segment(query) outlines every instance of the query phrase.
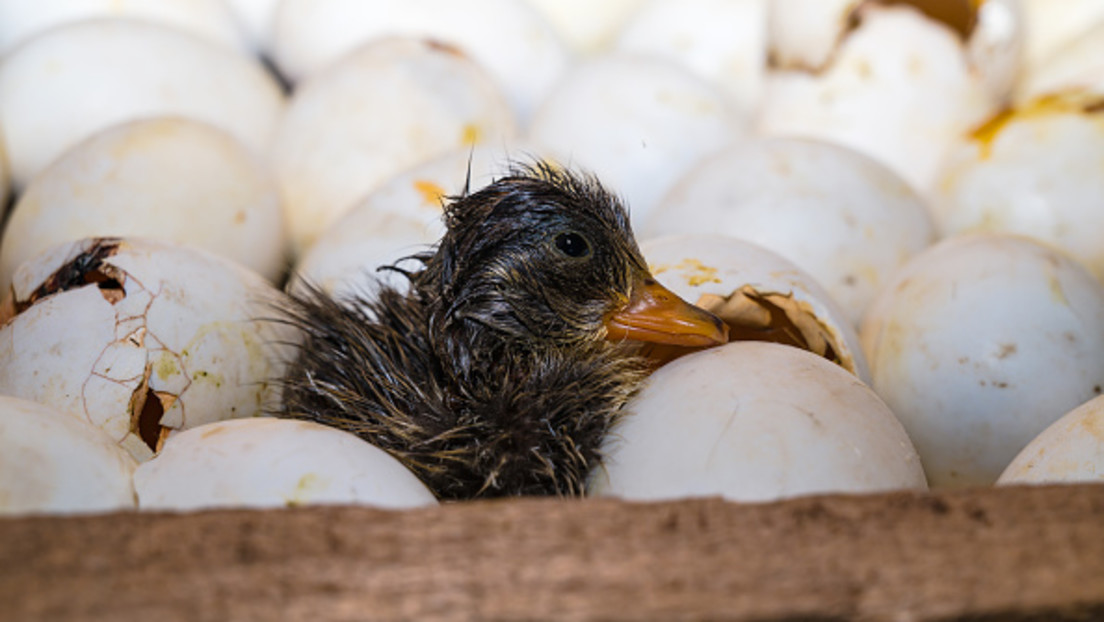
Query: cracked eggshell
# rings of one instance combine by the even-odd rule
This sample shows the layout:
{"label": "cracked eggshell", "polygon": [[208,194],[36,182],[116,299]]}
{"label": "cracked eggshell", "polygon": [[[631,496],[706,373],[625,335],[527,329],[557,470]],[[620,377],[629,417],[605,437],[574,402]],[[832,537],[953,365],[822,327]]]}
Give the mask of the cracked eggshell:
{"label": "cracked eggshell", "polygon": [[283,196],[295,252],[304,253],[328,227],[364,197],[393,176],[414,165],[464,146],[507,143],[515,133],[514,118],[500,92],[476,63],[456,49],[426,40],[395,38],[375,41],[361,48],[300,84],[280,125],[272,157],[273,164]]}
{"label": "cracked eggshell", "polygon": [[235,260],[275,282],[286,269],[287,239],[278,191],[266,164],[227,133],[212,126],[185,118],[156,118],[110,127],[72,148],[31,180],[16,203],[0,244],[0,291],[6,291],[15,267],[50,247],[89,236],[148,236],[195,245]]}
{"label": "cracked eggshell", "polygon": [[263,417],[211,423],[171,435],[157,456],[139,466],[134,475],[139,507],[145,510],[191,510],[220,507],[272,508],[317,504],[362,504],[391,509],[404,509],[438,504],[433,494],[416,476],[392,456],[352,434],[316,423]]}
{"label": "cracked eggshell", "polygon": [[[931,200],[943,236],[972,232],[1002,232],[1023,234],[1056,246],[1082,262],[1104,283],[1104,246],[1100,245],[1104,222],[1104,110],[1093,109],[1094,100],[1075,97],[1048,97],[1001,113],[963,139],[947,159],[943,175]],[[1104,102],[1104,91],[1095,103]]]}
{"label": "cracked eggshell", "polygon": [[828,140],[858,150],[889,166],[923,194],[935,181],[942,159],[951,142],[996,110],[998,98],[989,93],[968,62],[960,36],[943,25],[929,20],[911,7],[868,4],[860,8],[861,21],[839,44],[827,65],[815,72],[792,69],[770,72],[766,82],[758,128],[765,135],[791,135]]}
{"label": "cracked eggshell", "polygon": [[835,362],[868,383],[870,376],[857,334],[841,308],[812,277],[778,254],[749,242],[722,235],[682,234],[648,239],[641,244],[641,250],[655,278],[681,298],[715,313],[730,325],[730,340],[762,340],[779,341],[810,350]]}
{"label": "cracked eggshell", "polygon": [[701,78],[713,84],[726,93],[740,110],[749,114],[758,107],[766,63],[766,24],[767,2],[759,0],[647,0],[630,18],[621,30],[613,47],[619,53],[652,55],[679,63]]}
{"label": "cracked eggshell", "polygon": [[230,133],[260,155],[267,152],[271,136],[284,105],[284,97],[276,81],[256,62],[224,46],[168,27],[133,20],[97,19],[57,27],[30,39],[7,55],[0,67],[0,125],[4,126],[15,186],[24,187],[32,176],[74,145],[108,126],[145,117],[178,115],[207,122]]}
{"label": "cracked eggshell", "polygon": [[51,0],[44,2],[28,2],[17,0],[0,1],[0,57],[20,43],[51,28],[92,18],[124,18],[153,22],[204,37],[224,45],[241,50],[245,50],[245,40],[235,25],[232,15],[221,0]]}
{"label": "cracked eggshell", "polygon": [[719,150],[743,137],[745,121],[721,92],[673,62],[655,58],[623,55],[607,55],[579,65],[568,74],[539,109],[527,137],[541,152],[591,171],[627,200],[634,222],[640,222],[675,181],[704,156]]}
{"label": "cracked eggshell", "polygon": [[603,464],[591,475],[590,494],[640,500],[657,500],[716,495],[739,501],[762,501],[818,493],[856,493],[901,489],[926,490],[925,476],[918,456],[900,423],[872,390],[840,367],[810,353],[772,343],[738,342],[692,354],[668,364],[651,375],[641,392],[625,406],[626,414],[612,430],[605,446]]}
{"label": "cracked eggshell", "polygon": [[983,234],[950,238],[917,255],[899,271],[871,305],[860,332],[873,377],[873,387],[901,419],[921,455],[932,486],[953,487],[991,484],[1022,447],[1065,412],[1101,393],[1104,382],[1104,289],[1084,267],[1060,252],[1030,239],[1012,235]]}
{"label": "cracked eggshell", "polygon": [[386,36],[407,36],[431,39],[458,48],[484,68],[505,95],[519,121],[525,123],[570,63],[567,49],[540,13],[526,3],[515,0],[379,0],[284,0],[277,9],[274,34],[274,55],[280,70],[294,82],[313,74],[364,43]]}
{"label": "cracked eggshell", "polygon": [[229,261],[194,248],[150,240],[88,239],[52,248],[17,270],[11,293],[0,316],[0,393],[37,401],[84,416],[140,461],[148,458],[167,429],[182,429],[221,419],[255,416],[274,406],[279,394],[273,381],[281,377],[295,335],[289,328],[271,320],[282,294],[256,274]]}
{"label": "cracked eggshell", "polygon": [[665,234],[688,233],[728,235],[756,243],[788,259],[813,276],[845,311],[848,321],[857,326],[868,304],[896,268],[935,241],[935,229],[925,203],[916,192],[888,168],[857,152],[835,144],[792,138],[777,137],[743,142],[702,161],[669,192],[641,228],[643,237]]}
{"label": "cracked eggshell", "polygon": [[1104,396],[1099,396],[1077,407],[1049,426],[1018,453],[997,480],[997,485],[1081,482],[1104,482]]}
{"label": "cracked eggshell", "polygon": [[27,400],[0,395],[0,515],[52,513],[105,512],[135,508],[137,502],[131,480],[137,462],[100,430],[79,416]]}

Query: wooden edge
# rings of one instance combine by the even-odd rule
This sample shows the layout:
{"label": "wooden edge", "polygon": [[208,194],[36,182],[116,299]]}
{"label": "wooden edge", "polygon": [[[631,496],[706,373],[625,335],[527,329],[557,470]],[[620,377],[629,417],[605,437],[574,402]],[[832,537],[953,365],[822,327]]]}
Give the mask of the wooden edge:
{"label": "wooden edge", "polygon": [[268,511],[211,511],[187,514],[123,513],[76,517],[25,517],[0,520],[0,620],[234,620],[511,619],[954,620],[1104,620],[1104,484],[984,489],[955,492],[817,496],[764,504],[743,504],[710,499],[657,503],[531,499],[457,504],[421,510],[392,512],[359,507],[318,507]]}

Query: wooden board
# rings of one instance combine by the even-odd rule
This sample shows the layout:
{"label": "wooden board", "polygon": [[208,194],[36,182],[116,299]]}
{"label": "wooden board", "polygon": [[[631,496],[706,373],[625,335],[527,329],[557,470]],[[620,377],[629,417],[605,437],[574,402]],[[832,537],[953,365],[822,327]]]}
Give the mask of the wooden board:
{"label": "wooden board", "polygon": [[915,494],[813,497],[768,504],[736,504],[713,499],[647,504],[603,500],[569,501],[532,499],[473,503],[399,513],[341,506],[270,511],[217,511],[178,515],[133,513],[67,518],[35,517],[0,520],[0,620],[194,621],[199,620],[532,619],[935,620],[1104,620],[1104,484]]}

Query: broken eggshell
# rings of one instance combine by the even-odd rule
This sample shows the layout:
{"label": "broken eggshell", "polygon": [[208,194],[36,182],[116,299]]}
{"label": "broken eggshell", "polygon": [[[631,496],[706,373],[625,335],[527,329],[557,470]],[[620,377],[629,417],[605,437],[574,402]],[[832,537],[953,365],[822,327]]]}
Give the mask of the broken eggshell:
{"label": "broken eggshell", "polygon": [[603,448],[604,462],[590,475],[589,494],[639,500],[659,500],[718,495],[736,501],[766,501],[817,493],[859,493],[901,489],[926,490],[922,465],[900,422],[872,390],[842,368],[807,352],[773,343],[737,342],[695,353],[665,365],[649,377],[643,389],[625,405],[625,416],[613,427]]}
{"label": "broken eggshell", "polygon": [[135,508],[136,500],[131,478],[137,463],[128,453],[120,448],[101,430],[76,414],[61,411],[43,404],[0,394],[0,515],[90,512],[105,512]]}
{"label": "broken eggshell", "polygon": [[192,510],[221,507],[273,508],[318,504],[360,504],[392,509],[404,509],[438,504],[433,494],[414,474],[389,454],[350,433],[312,422],[261,417],[210,423],[171,435],[154,458],[140,465],[133,476],[140,509],[148,510]]}
{"label": "broken eggshell", "polygon": [[1018,453],[997,480],[997,485],[1084,482],[1104,482],[1104,396],[1098,396],[1074,409],[1049,426]]}
{"label": "broken eggshell", "polygon": [[813,276],[845,311],[848,319],[856,328],[867,305],[896,268],[935,240],[935,229],[925,203],[915,191],[887,167],[855,151],[830,143],[794,138],[776,137],[746,141],[706,158],[676,184],[640,229],[643,236],[680,233],[723,234],[753,242],[785,257]]}
{"label": "broken eggshell", "polygon": [[1104,391],[1104,289],[1082,265],[1055,249],[1025,237],[996,234],[954,236],[927,249],[899,270],[871,305],[860,332],[876,390],[904,424],[922,458],[932,487],[960,487],[992,484],[1020,449],[1062,414]]}
{"label": "broken eggshell", "polygon": [[[839,365],[868,383],[870,376],[857,334],[842,309],[812,277],[778,254],[746,241],[722,235],[682,234],[649,239],[641,243],[641,250],[657,280],[681,298],[715,313],[729,325],[730,340],[774,341],[810,351]],[[660,360],[667,356],[666,349],[658,350]],[[676,355],[681,351],[673,346],[670,355]]]}
{"label": "broken eggshell", "polygon": [[94,236],[141,236],[161,238],[205,248],[246,265],[275,283],[286,269],[287,239],[278,190],[266,164],[228,133],[201,122],[183,118],[155,118],[113,126],[76,145],[31,180],[16,203],[0,243],[0,291],[7,291],[12,273],[21,263],[57,244]]}
{"label": "broken eggshell", "polygon": [[1059,3],[1052,0],[1021,0],[1025,20],[1028,25],[1024,47],[1025,74],[1031,77],[1039,66],[1045,64],[1060,50],[1092,29],[1097,28],[1104,23],[1104,3],[1099,0],[1063,0]]}
{"label": "broken eggshell", "polygon": [[1104,20],[1097,25],[1060,48],[1053,54],[1023,73],[1018,86],[1016,100],[1018,107],[1029,107],[1033,102],[1063,97],[1069,99],[1095,100],[1098,110],[1104,97]]}
{"label": "broken eggshell", "polygon": [[299,85],[280,124],[272,156],[273,167],[282,190],[295,253],[305,252],[325,229],[376,188],[405,169],[458,148],[482,144],[503,144],[515,133],[514,117],[498,89],[479,65],[458,50],[426,39],[390,38],[368,43]]}
{"label": "broken eggshell", "polygon": [[149,240],[100,238],[62,244],[25,263],[15,274],[11,294],[0,314],[0,392],[41,402],[85,417],[140,461],[150,457],[164,433],[222,419],[255,416],[274,406],[279,394],[273,380],[280,378],[295,336],[291,329],[273,320],[282,294],[253,272],[198,249]]}

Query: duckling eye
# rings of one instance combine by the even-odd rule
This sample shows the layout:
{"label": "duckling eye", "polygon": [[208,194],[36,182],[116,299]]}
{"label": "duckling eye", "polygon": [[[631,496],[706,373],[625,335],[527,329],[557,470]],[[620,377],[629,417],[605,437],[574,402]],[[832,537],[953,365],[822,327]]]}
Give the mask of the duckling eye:
{"label": "duckling eye", "polygon": [[580,234],[573,232],[560,233],[555,239],[554,242],[556,246],[561,252],[570,257],[579,258],[586,256],[590,253],[590,247],[588,241]]}

